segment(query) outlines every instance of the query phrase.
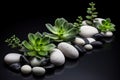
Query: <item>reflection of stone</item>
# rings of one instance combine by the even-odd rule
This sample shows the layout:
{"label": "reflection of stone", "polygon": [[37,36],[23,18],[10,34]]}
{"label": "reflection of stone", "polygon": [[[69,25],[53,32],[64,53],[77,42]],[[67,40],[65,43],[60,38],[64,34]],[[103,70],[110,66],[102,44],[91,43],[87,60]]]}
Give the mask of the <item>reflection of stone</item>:
{"label": "reflection of stone", "polygon": [[114,39],[116,37],[112,36],[114,37],[109,37],[103,38],[103,41],[106,43],[111,43]]}
{"label": "reflection of stone", "polygon": [[79,62],[80,58],[74,60],[70,59],[66,59],[65,68],[72,68],[76,67],[79,63],[80,61]]}

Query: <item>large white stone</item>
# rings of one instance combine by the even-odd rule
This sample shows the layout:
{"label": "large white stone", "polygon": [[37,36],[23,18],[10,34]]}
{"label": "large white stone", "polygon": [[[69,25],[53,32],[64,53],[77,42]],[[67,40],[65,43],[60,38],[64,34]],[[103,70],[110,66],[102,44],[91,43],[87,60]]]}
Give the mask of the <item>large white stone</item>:
{"label": "large white stone", "polygon": [[8,64],[16,63],[20,61],[20,58],[21,54],[15,53],[11,53],[7,54],[4,58],[4,61]]}
{"label": "large white stone", "polygon": [[85,37],[91,37],[97,33],[98,33],[98,31],[95,27],[89,26],[85,25],[87,26],[81,26],[80,30],[80,34],[79,32],[80,36]]}
{"label": "large white stone", "polygon": [[43,67],[33,67],[32,70],[33,74],[39,76],[40,76],[44,75],[46,71],[45,70]]}
{"label": "large white stone", "polygon": [[50,55],[50,59],[51,63],[52,63],[57,66],[60,66],[64,64],[65,62],[65,58],[62,52],[58,49],[53,49],[52,53]]}
{"label": "large white stone", "polygon": [[60,49],[66,57],[73,59],[75,59],[79,57],[79,53],[77,49],[73,46],[72,45],[65,42],[62,42],[58,44],[58,49]]}

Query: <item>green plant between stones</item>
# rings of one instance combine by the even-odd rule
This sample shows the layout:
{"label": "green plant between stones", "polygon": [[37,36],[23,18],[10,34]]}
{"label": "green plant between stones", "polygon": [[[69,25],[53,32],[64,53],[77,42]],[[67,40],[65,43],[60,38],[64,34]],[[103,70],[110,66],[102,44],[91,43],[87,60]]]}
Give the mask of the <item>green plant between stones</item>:
{"label": "green plant between stones", "polygon": [[54,41],[56,42],[69,41],[73,39],[74,39],[74,38],[76,35],[77,33],[78,35],[79,29],[75,27],[72,23],[70,23],[66,20],[63,18],[57,18],[55,21],[54,26],[50,25],[52,24],[47,23],[49,24],[46,24],[47,29],[52,33],[45,33],[47,32],[44,33],[46,37],[48,37]]}
{"label": "green plant between stones", "polygon": [[114,31],[115,31],[115,25],[112,23],[111,22],[110,18],[108,18],[104,20],[103,19],[102,24],[98,25],[97,27],[101,32]]}
{"label": "green plant between stones", "polygon": [[50,39],[47,37],[46,37],[40,33],[38,32],[34,34],[33,33],[29,33],[28,35],[28,39],[29,41],[24,40],[22,43],[22,44],[25,48],[26,49],[24,53],[29,56],[32,56],[39,57],[39,58],[43,56],[48,56],[49,55],[49,51],[50,51],[55,48],[55,45],[51,43],[50,44]]}

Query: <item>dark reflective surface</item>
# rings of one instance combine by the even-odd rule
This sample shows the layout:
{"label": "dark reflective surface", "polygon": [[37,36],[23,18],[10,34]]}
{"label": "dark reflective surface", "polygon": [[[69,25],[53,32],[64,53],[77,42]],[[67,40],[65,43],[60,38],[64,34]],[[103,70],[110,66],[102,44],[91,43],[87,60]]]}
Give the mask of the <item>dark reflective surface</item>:
{"label": "dark reflective surface", "polygon": [[[69,3],[67,7],[70,6],[68,9],[70,9],[69,10],[64,12],[66,14],[64,15],[69,14],[70,10],[71,10],[74,11],[74,10],[78,11],[73,14],[73,16],[68,16],[70,15],[65,16],[41,16],[40,11],[39,14],[34,13],[34,14],[30,13],[26,11],[21,11],[21,13],[13,13],[16,11],[12,11],[13,14],[11,15],[10,13],[1,17],[3,17],[3,23],[1,24],[0,35],[0,80],[120,80],[120,36],[120,32],[119,28],[120,24],[120,17],[118,12],[117,11],[117,3],[115,0],[114,2],[112,1],[107,2],[103,1],[96,1],[97,7],[98,13],[99,11],[99,16],[102,17],[107,18],[105,17],[110,17],[112,21],[116,26],[117,31],[113,34],[115,34],[112,42],[110,43],[104,44],[103,48],[98,49],[94,49],[94,50],[87,53],[83,56],[76,60],[72,60],[66,59],[66,62],[64,66],[57,68],[52,72],[42,77],[36,77],[30,74],[31,75],[24,76],[20,73],[17,73],[10,71],[4,63],[3,60],[5,55],[10,52],[17,52],[17,51],[8,47],[6,43],[4,43],[4,40],[14,34],[20,38],[22,40],[27,39],[27,35],[29,32],[33,32],[34,33],[38,31],[42,33],[44,31],[48,31],[45,26],[45,23],[49,23],[53,24],[55,19],[58,17],[63,17],[67,19],[67,20],[71,22],[75,21],[75,20],[78,15],[82,15],[85,16],[85,11],[89,1],[90,2],[92,1],[79,0],[80,3],[76,2],[73,2],[77,4],[71,8],[71,6]],[[60,12],[56,12],[58,10],[50,8],[53,10],[53,14],[51,12],[51,15],[55,15],[58,13],[60,14]],[[66,8],[62,8],[60,9],[66,10]],[[61,11],[61,15],[63,14]],[[26,14],[29,13],[28,15]],[[79,8],[80,6],[80,10]]]}

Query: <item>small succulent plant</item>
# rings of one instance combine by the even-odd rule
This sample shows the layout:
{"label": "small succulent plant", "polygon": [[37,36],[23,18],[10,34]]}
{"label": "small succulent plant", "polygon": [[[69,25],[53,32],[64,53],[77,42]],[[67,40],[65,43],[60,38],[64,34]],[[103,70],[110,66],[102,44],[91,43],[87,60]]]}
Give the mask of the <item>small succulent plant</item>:
{"label": "small succulent plant", "polygon": [[77,18],[75,23],[74,21],[74,26],[78,28],[81,26],[82,26],[83,19],[82,16],[78,16],[78,18]]}
{"label": "small succulent plant", "polygon": [[10,46],[12,48],[21,48],[23,46],[19,43],[21,42],[19,38],[14,35],[4,41],[9,44],[7,45]]}
{"label": "small succulent plant", "polygon": [[87,13],[88,15],[86,17],[87,21],[86,21],[88,25],[90,25],[94,26],[93,22],[93,18],[94,20],[97,16],[98,12],[96,12],[95,3],[92,2],[90,3],[89,4],[90,7],[87,8]]}
{"label": "small succulent plant", "polygon": [[29,33],[28,35],[28,39],[29,41],[24,40],[22,43],[22,45],[25,47],[26,51],[25,49],[25,54],[29,56],[39,57],[39,58],[43,56],[48,56],[49,55],[49,51],[51,51],[54,47],[55,49],[55,45],[51,43],[50,44],[50,39],[47,37],[46,37],[38,32],[34,34],[33,33]]}
{"label": "small succulent plant", "polygon": [[108,18],[104,20],[103,19],[102,24],[98,25],[97,27],[101,32],[114,31],[115,31],[115,26],[112,22],[111,24],[111,20]]}
{"label": "small succulent plant", "polygon": [[69,41],[74,38],[77,33],[78,35],[79,29],[76,28],[73,24],[68,22],[68,21],[63,18],[57,18],[55,21],[55,23],[53,27],[51,24],[47,23],[49,24],[46,24],[47,29],[52,33],[44,33],[46,36],[57,42],[65,41]]}

